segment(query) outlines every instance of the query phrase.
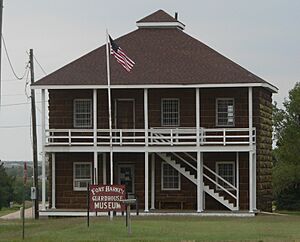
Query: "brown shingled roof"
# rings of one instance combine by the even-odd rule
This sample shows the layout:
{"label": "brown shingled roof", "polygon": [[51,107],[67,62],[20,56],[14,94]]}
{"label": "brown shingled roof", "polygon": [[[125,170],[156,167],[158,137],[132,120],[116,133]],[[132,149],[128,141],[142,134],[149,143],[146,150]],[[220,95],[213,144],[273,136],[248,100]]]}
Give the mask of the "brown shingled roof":
{"label": "brown shingled roof", "polygon": [[[115,40],[115,41],[128,55],[136,63],[131,72],[127,73],[120,64],[118,64],[114,58],[110,58],[111,78],[111,85],[118,85],[173,84],[223,84],[246,83],[266,83],[264,80],[253,74],[196,39],[176,28],[140,28]],[[78,59],[36,82],[34,85],[107,85],[106,60],[106,49],[104,45]]]}
{"label": "brown shingled roof", "polygon": [[163,10],[159,10],[145,17],[138,21],[137,22],[137,23],[146,22],[178,22],[175,18],[171,16],[164,11]]}

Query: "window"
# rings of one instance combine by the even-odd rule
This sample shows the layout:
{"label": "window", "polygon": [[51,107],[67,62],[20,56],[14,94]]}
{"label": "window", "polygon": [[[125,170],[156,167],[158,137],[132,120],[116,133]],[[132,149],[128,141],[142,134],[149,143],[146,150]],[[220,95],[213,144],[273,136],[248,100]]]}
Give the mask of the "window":
{"label": "window", "polygon": [[92,127],[92,100],[90,99],[75,99],[74,102],[74,127],[79,128],[87,128]]}
{"label": "window", "polygon": [[217,126],[234,126],[235,122],[234,111],[234,99],[230,98],[224,98],[220,99],[217,99],[216,104],[216,120]]}
{"label": "window", "polygon": [[[234,186],[235,186],[235,166],[234,162],[217,162],[216,165],[216,173],[224,179]],[[221,185],[223,187],[229,190],[230,190],[233,188],[231,187],[223,181],[217,178],[217,183]],[[217,186],[217,190],[219,190],[222,188],[218,187]]]}
{"label": "window", "polygon": [[161,104],[161,122],[162,126],[179,126],[179,118],[180,120],[179,113],[179,99],[171,99],[167,98],[169,99],[162,99]]}
{"label": "window", "polygon": [[162,165],[162,190],[180,190],[180,176],[179,172],[175,170],[175,169],[165,162],[163,162]]}
{"label": "window", "polygon": [[74,162],[73,169],[73,178],[74,182],[73,186],[75,191],[82,191],[87,190],[88,183],[92,184],[92,164],[89,162]]}

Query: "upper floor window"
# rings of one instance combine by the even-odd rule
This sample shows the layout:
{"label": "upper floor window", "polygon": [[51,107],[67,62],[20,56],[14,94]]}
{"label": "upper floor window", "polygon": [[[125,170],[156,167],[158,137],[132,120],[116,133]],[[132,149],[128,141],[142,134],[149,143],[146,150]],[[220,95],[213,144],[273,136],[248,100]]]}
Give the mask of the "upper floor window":
{"label": "upper floor window", "polygon": [[235,124],[234,102],[234,99],[232,98],[221,98],[216,100],[216,125],[219,126],[234,126]]}
{"label": "upper floor window", "polygon": [[166,162],[162,162],[162,170],[161,168],[162,176],[161,174],[162,180],[161,184],[162,186],[162,190],[180,190],[180,173],[167,163]]}
{"label": "upper floor window", "polygon": [[74,162],[73,165],[73,186],[75,191],[80,191],[87,190],[87,186],[92,183],[92,163],[90,162]]}
{"label": "upper floor window", "polygon": [[77,128],[87,128],[92,127],[92,100],[90,99],[75,99],[74,102],[74,127]]}
{"label": "upper floor window", "polygon": [[[225,180],[234,186],[235,186],[235,166],[234,162],[216,162],[216,173]],[[232,188],[231,186],[227,184],[223,181],[217,178],[217,183],[221,185],[223,187],[229,190],[233,189]],[[222,189],[218,187],[217,187],[218,190]]]}
{"label": "upper floor window", "polygon": [[161,99],[161,122],[162,126],[179,126],[180,124],[180,119],[179,108],[180,104],[179,99],[171,98]]}

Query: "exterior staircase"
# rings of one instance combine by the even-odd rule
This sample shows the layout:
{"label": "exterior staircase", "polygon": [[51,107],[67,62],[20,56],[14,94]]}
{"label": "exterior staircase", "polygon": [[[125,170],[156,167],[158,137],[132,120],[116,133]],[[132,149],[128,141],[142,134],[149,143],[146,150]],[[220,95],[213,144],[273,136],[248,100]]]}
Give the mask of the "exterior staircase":
{"label": "exterior staircase", "polygon": [[[169,155],[166,153],[156,153],[160,158],[166,162],[181,174],[184,176],[196,185],[197,185],[197,179],[195,175],[191,174],[191,171],[188,170],[186,166],[188,166],[195,171],[197,171],[197,168],[176,153],[171,153],[176,159],[174,159]],[[228,200],[226,199],[213,189],[211,189],[207,184],[206,186],[204,182],[203,190],[217,201],[232,211],[236,211],[239,209],[235,205]],[[203,177],[207,179],[223,190],[236,199],[236,196],[230,191],[223,187],[214,180],[204,173]],[[218,177],[218,180],[221,180],[227,184],[228,182],[219,176],[213,171],[204,165],[202,170],[205,170],[209,172],[215,176],[216,177]],[[185,153],[188,157],[194,161],[195,161],[195,158],[190,155],[186,153]],[[182,162],[178,162],[177,158],[181,160]],[[182,164],[183,161],[185,163],[184,167]],[[233,185],[229,184],[228,185],[233,187]]]}

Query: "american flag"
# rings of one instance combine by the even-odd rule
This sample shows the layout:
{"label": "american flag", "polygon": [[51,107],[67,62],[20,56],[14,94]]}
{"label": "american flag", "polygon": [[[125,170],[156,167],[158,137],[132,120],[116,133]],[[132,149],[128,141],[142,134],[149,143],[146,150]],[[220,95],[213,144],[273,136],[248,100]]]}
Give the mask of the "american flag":
{"label": "american flag", "polygon": [[130,72],[133,67],[135,63],[134,61],[129,58],[126,54],[114,41],[111,37],[112,36],[109,36],[111,53],[116,59],[123,67],[126,71]]}

